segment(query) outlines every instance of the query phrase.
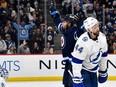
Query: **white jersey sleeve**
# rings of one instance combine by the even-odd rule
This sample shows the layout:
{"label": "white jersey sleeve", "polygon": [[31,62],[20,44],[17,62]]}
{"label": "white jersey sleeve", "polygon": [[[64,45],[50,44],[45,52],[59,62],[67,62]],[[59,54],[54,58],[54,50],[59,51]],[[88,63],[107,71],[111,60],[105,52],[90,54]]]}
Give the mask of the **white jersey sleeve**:
{"label": "white jersey sleeve", "polygon": [[107,61],[108,51],[107,53],[108,50],[107,41],[105,36],[102,32],[101,34],[101,38],[103,42],[103,53],[99,62],[99,70],[102,71],[106,71],[107,69]]}
{"label": "white jersey sleeve", "polygon": [[[72,56],[75,58],[83,61],[86,57],[88,52],[87,45],[85,42],[87,41],[87,40],[86,36],[85,38],[83,34],[77,41],[75,45],[74,49],[72,53]],[[77,62],[75,60],[72,62]],[[80,60],[80,62],[81,62],[81,61]]]}
{"label": "white jersey sleeve", "polygon": [[77,76],[81,77],[81,73],[82,65],[83,60],[86,58],[88,51],[87,47],[85,43],[87,40],[86,36],[85,38],[84,35],[82,35],[78,40],[75,45],[74,49],[72,53],[73,58],[72,59],[72,65],[73,69],[72,67],[73,71],[73,75],[76,76]]}

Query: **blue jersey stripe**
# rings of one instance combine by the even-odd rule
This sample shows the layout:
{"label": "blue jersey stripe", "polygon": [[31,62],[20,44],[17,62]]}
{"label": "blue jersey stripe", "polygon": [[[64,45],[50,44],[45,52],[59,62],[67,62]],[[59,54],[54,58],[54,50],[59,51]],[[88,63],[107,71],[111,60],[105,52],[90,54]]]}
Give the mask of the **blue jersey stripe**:
{"label": "blue jersey stripe", "polygon": [[106,57],[108,54],[108,52],[104,52],[102,55],[102,57]]}
{"label": "blue jersey stripe", "polygon": [[54,11],[50,14],[52,15],[59,14],[59,12],[58,11]]}
{"label": "blue jersey stripe", "polygon": [[77,58],[73,57],[72,60],[72,62],[79,64],[82,64],[83,60],[81,60]]}
{"label": "blue jersey stripe", "polygon": [[96,71],[98,69],[98,65],[97,64],[94,68],[90,69],[87,69],[83,64],[82,66],[88,70],[92,71]]}
{"label": "blue jersey stripe", "polygon": [[62,23],[59,23],[58,28],[61,33],[62,31]]}

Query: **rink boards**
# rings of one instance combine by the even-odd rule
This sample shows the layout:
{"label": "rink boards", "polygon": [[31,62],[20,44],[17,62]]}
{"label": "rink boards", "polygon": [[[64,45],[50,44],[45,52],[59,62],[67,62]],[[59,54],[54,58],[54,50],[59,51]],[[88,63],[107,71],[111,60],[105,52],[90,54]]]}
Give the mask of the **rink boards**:
{"label": "rink boards", "polygon": [[[9,76],[8,81],[57,81],[62,80],[63,73],[64,69],[64,63],[62,61],[62,55],[60,54],[54,54],[52,55],[0,55],[0,67],[5,68],[9,71]],[[108,57],[107,67],[109,68],[108,70],[109,78],[107,79],[112,80],[116,80],[116,55],[110,54]]]}

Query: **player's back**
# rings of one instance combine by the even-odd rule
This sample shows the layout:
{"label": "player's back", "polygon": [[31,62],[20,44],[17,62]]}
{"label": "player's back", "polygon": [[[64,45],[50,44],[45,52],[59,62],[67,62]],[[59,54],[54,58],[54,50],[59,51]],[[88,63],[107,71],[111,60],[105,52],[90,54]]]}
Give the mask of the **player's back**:
{"label": "player's back", "polygon": [[78,29],[76,29],[78,28],[74,26],[64,32],[62,32],[61,43],[62,51],[63,57],[67,57],[67,56],[71,58],[72,57],[71,54],[72,50],[73,51],[75,44],[78,38],[82,33],[80,33]]}

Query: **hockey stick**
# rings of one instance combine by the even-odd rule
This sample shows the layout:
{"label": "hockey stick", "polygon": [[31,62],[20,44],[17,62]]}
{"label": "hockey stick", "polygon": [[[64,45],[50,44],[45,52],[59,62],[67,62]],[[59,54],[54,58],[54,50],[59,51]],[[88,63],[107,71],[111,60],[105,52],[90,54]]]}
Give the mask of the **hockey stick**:
{"label": "hockey stick", "polygon": [[71,77],[74,77],[70,70],[68,70],[68,74],[69,73]]}

